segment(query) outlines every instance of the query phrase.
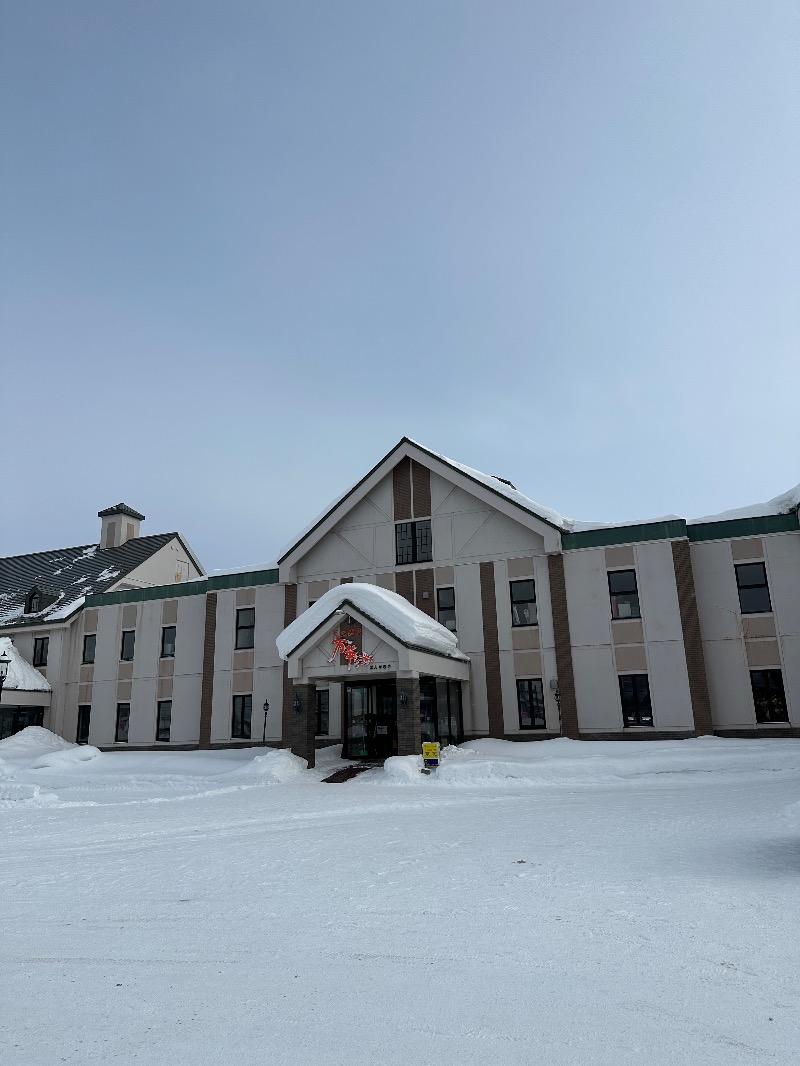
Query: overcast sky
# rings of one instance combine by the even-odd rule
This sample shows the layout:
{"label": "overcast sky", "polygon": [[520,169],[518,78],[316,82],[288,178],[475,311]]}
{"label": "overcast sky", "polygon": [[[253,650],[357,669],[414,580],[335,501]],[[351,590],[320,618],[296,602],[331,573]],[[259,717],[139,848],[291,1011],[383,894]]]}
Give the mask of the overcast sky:
{"label": "overcast sky", "polygon": [[273,560],[283,544],[406,434],[460,461],[508,478],[532,498],[580,519],[618,521],[676,513],[692,517],[772,497],[800,480],[800,73],[800,9],[794,0],[523,0],[363,0],[184,0],[2,0],[1,413],[3,428],[0,553],[12,554],[91,542],[100,536],[96,511],[121,499],[147,514],[142,533],[181,530],[209,569]]}

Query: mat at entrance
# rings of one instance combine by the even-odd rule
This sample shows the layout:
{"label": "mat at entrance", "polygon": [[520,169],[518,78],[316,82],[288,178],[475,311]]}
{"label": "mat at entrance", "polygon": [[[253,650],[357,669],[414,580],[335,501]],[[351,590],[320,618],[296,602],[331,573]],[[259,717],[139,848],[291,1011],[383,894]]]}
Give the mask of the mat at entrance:
{"label": "mat at entrance", "polygon": [[367,770],[373,768],[369,765],[358,765],[354,766],[349,766],[335,772],[328,777],[323,779],[323,783],[343,783],[353,778],[359,774]]}

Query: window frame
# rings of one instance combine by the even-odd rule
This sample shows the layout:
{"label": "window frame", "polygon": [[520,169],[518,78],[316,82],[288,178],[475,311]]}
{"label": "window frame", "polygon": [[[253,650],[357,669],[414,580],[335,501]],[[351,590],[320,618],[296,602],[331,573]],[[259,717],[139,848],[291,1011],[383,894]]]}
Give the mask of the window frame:
{"label": "window frame", "polygon": [[[316,709],[315,736],[330,736],[330,689],[316,689]],[[323,731],[320,727],[322,723],[322,715],[324,715],[326,728]],[[320,706],[324,701],[325,707]]]}
{"label": "window frame", "polygon": [[[256,618],[254,605],[236,608],[234,650],[253,650],[255,646],[255,626]],[[241,617],[246,612],[252,612],[252,623],[247,625],[241,624]],[[241,635],[249,632],[251,643],[247,644],[240,643]]]}
{"label": "window frame", "polygon": [[[396,566],[404,566],[433,561],[433,551],[432,518],[426,518],[395,522],[395,552]],[[399,534],[402,527],[407,527],[409,532],[411,557],[400,560]],[[420,533],[421,527],[427,527],[427,550],[420,551]]]}
{"label": "window frame", "polygon": [[[654,728],[654,716],[652,704],[652,695],[649,683],[649,674],[645,672],[632,672],[623,674],[617,674],[620,697],[620,703],[624,728]],[[640,698],[640,694],[637,690],[640,686],[634,681],[633,687],[634,697],[634,709],[635,721],[629,722],[626,717],[626,703],[623,692],[623,683],[625,679],[636,679],[643,678],[646,685],[646,709]],[[650,721],[643,721],[646,717]]]}
{"label": "window frame", "polygon": [[[248,694],[234,694],[232,701],[231,739],[242,740],[252,740],[252,693]],[[247,724],[247,733],[244,732],[245,725],[244,713],[247,699],[249,702],[249,720]],[[237,721],[237,701],[242,701],[239,705],[239,732],[236,731]]]}
{"label": "window frame", "polygon": [[[96,656],[97,633],[91,633],[83,635],[82,660],[82,665],[94,665]],[[92,648],[92,654],[91,658],[87,658],[87,641],[89,641],[93,641]]]}
{"label": "window frame", "polygon": [[[447,586],[437,587],[435,591],[436,599],[436,611],[437,621],[451,632],[457,633],[457,618],[455,588],[453,584]],[[452,593],[452,606],[442,606],[440,602],[440,595],[443,593]],[[453,625],[451,629],[442,618],[444,612],[448,612],[452,614]]]}
{"label": "window frame", "polygon": [[[623,567],[607,571],[607,580],[612,621],[626,621],[634,619],[641,619],[642,615],[637,573],[635,567]],[[613,592],[612,587],[612,578],[624,574],[633,574],[634,591]],[[615,610],[619,611],[619,606],[615,599],[620,596],[625,597],[635,596],[636,612],[626,615],[615,614]]]}
{"label": "window frame", "polygon": [[[135,654],[136,634],[136,629],[126,629],[121,632],[119,662],[133,662]],[[132,638],[132,645],[130,651],[130,655],[125,655],[126,636]]]}
{"label": "window frame", "polygon": [[[756,721],[758,725],[789,724],[788,707],[782,669],[775,667],[771,668],[750,670],[751,691],[753,700]],[[782,704],[782,713],[780,717],[771,717],[759,716],[759,701],[756,694],[755,675],[768,676],[774,682],[776,674],[780,681],[780,686],[768,685],[764,686],[765,695],[771,688],[774,692],[779,693]]]}
{"label": "window frame", "polygon": [[[76,726],[76,744],[81,745],[88,744],[91,724],[91,704],[82,704],[78,706],[78,714]],[[86,721],[85,739],[82,739],[81,727],[84,716]]]}
{"label": "window frame", "polygon": [[[161,635],[160,659],[175,659],[177,627],[174,623],[170,625],[162,626]],[[172,630],[172,652],[165,652],[165,637],[168,630]]]}
{"label": "window frame", "polygon": [[[749,615],[758,614],[769,614],[773,613],[768,577],[764,560],[755,560],[748,562],[734,563],[736,582],[740,613]],[[742,598],[742,591],[747,592],[751,590],[765,590],[768,608],[749,609],[745,608]],[[740,571],[747,567],[760,567],[763,573],[763,582],[742,584],[740,580]]]}
{"label": "window frame", "polygon": [[32,661],[32,665],[37,668],[47,666],[49,651],[49,634],[48,636],[38,637],[34,637],[34,644]]}
{"label": "window frame", "polygon": [[[544,692],[543,679],[539,677],[533,678],[516,678],[516,685],[519,730],[526,732],[539,730],[544,732],[547,728],[547,707]],[[532,710],[531,717],[533,724],[523,725],[523,705],[522,694],[525,686],[528,686],[528,700],[529,706]],[[541,700],[542,724],[536,724],[536,714],[534,708],[537,700]]]}
{"label": "window frame", "polygon": [[[509,581],[509,597],[511,617],[511,624],[512,628],[528,628],[534,626],[538,626],[538,606],[536,596],[536,582],[534,577],[513,579]],[[524,604],[528,605],[533,604],[533,621],[515,621],[515,608]],[[517,600],[514,599],[514,585],[531,584],[533,589],[533,599],[528,598]]]}
{"label": "window frame", "polygon": [[[172,706],[173,702],[172,698],[163,699],[157,700],[156,715],[156,743],[169,743],[171,738],[171,728]],[[169,715],[167,723],[166,737],[162,736],[162,706],[169,703]]]}
{"label": "window frame", "polygon": [[[130,719],[130,711],[131,705],[129,701],[124,701],[116,703],[115,734],[114,744],[118,744],[123,743],[127,744],[129,741]],[[120,731],[121,709],[127,707],[126,723],[124,731],[125,735],[123,740],[120,736],[121,730]]]}

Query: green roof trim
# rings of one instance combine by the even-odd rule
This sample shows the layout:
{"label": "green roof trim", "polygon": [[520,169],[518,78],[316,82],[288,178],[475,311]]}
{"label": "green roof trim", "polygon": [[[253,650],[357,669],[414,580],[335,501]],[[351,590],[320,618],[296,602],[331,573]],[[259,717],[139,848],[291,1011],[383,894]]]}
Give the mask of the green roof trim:
{"label": "green roof trim", "polygon": [[118,591],[87,596],[84,607],[96,607],[179,598],[187,596],[205,595],[208,591],[216,591],[275,584],[279,583],[279,569],[271,569],[223,575],[199,579],[183,583]]}
{"label": "green roof trim", "polygon": [[609,546],[647,541],[680,539],[687,537],[687,527],[683,518],[665,521],[612,527],[562,534],[562,551]]}
{"label": "green roof trim", "polygon": [[788,514],[726,520],[688,525],[688,535],[691,542],[754,536],[796,531],[800,530],[800,521],[797,514],[793,512]]}

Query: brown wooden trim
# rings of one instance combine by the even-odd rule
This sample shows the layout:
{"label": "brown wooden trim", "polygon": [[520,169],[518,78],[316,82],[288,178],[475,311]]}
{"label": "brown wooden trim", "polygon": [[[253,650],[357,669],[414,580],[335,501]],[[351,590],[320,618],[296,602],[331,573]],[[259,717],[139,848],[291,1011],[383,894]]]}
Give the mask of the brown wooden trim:
{"label": "brown wooden trim", "polygon": [[394,521],[401,521],[409,520],[412,516],[411,511],[411,461],[408,457],[404,457],[397,463],[393,469]]}
{"label": "brown wooden trim", "polygon": [[[291,747],[293,736],[293,711],[294,687],[288,676],[288,663],[284,661],[283,668],[282,701],[282,728],[281,739],[283,747]],[[293,584],[285,584],[284,623],[284,629],[295,619],[297,611],[297,586]]]}
{"label": "brown wooden trim", "polygon": [[676,540],[671,542],[673,562],[679,605],[688,678],[696,733],[700,735],[712,735],[713,724],[697,605],[689,540]]}
{"label": "brown wooden trim", "polygon": [[[415,604],[417,608],[431,617],[435,619],[436,612],[434,586],[434,572],[433,568],[415,570],[415,583],[416,589]],[[422,596],[424,592],[428,593],[427,599]]]}
{"label": "brown wooden trim", "polygon": [[411,465],[413,489],[413,517],[418,518],[428,518],[431,514],[431,496],[430,469],[414,460]]}
{"label": "brown wooden trim", "polygon": [[548,566],[550,583],[551,605],[555,643],[557,675],[561,704],[560,710],[562,735],[574,739],[579,739],[577,706],[571,650],[571,642],[564,569],[564,559],[562,554],[548,555]]}
{"label": "brown wooden trim", "polygon": [[489,727],[489,737],[502,739],[504,735],[504,723],[496,604],[494,562],[480,562],[480,584],[484,648],[484,657]]}
{"label": "brown wooden trim", "polygon": [[411,603],[414,604],[414,586],[413,571],[399,571],[395,573],[395,591]]}
{"label": "brown wooden trim", "polygon": [[208,749],[211,743],[211,726],[213,703],[214,670],[217,604],[217,592],[211,592],[206,594],[203,657],[200,711],[199,736],[199,748]]}

